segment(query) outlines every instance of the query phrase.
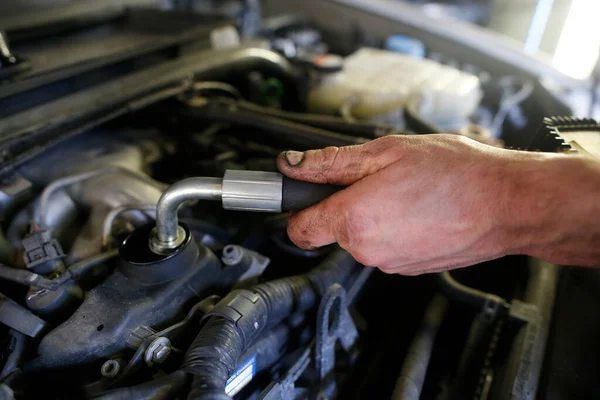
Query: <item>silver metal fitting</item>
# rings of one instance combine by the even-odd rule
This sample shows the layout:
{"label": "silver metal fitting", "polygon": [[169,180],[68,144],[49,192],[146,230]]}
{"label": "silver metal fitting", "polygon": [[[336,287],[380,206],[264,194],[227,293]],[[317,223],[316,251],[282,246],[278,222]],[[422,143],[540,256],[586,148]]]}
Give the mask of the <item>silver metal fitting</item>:
{"label": "silver metal fitting", "polygon": [[149,247],[155,254],[166,255],[173,253],[186,239],[185,230],[178,225],[177,211],[183,202],[190,200],[221,200],[224,209],[234,210],[270,212],[281,213],[282,203],[283,176],[279,173],[256,171],[247,171],[227,170],[223,179],[206,177],[185,179],[170,186],[163,194],[159,200],[156,210],[156,229],[152,231],[149,240]]}
{"label": "silver metal fitting", "polygon": [[155,364],[159,364],[163,362],[167,359],[171,352],[171,343],[169,339],[165,337],[158,337],[152,341],[146,350],[144,354],[144,360],[149,367]]}
{"label": "silver metal fitting", "polygon": [[184,243],[186,239],[186,233],[184,228],[177,224],[176,230],[176,234],[171,240],[167,241],[162,241],[158,239],[157,234],[157,228],[152,229],[151,236],[149,242],[149,246],[150,250],[156,254],[163,255],[168,255],[172,253]]}
{"label": "silver metal fitting", "polygon": [[272,172],[227,170],[224,176],[222,187],[222,200],[223,208],[227,210],[257,211],[262,212],[281,212],[282,194],[283,178],[281,174]]}

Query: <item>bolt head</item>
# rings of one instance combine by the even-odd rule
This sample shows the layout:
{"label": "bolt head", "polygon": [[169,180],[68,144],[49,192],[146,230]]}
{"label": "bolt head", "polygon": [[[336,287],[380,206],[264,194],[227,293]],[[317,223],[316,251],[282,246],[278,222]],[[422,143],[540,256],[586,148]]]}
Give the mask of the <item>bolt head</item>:
{"label": "bolt head", "polygon": [[165,337],[158,337],[152,341],[146,350],[144,355],[144,359],[147,365],[150,366],[164,362],[171,352],[171,343],[169,339]]}
{"label": "bolt head", "polygon": [[154,350],[152,357],[152,361],[159,364],[163,362],[167,359],[171,352],[171,351],[170,347],[164,345],[160,345],[156,350]]}

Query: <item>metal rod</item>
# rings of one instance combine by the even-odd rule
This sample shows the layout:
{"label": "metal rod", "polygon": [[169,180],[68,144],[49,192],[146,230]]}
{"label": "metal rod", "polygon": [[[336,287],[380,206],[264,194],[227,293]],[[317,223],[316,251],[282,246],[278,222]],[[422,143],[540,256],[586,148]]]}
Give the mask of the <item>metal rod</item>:
{"label": "metal rod", "polygon": [[150,240],[149,244],[152,251],[158,254],[169,254],[181,244],[185,239],[185,234],[178,223],[177,210],[185,201],[194,200],[222,200],[222,179],[209,177],[199,177],[197,178],[189,178],[175,183],[166,190],[158,201],[156,213],[157,220],[156,229]]}

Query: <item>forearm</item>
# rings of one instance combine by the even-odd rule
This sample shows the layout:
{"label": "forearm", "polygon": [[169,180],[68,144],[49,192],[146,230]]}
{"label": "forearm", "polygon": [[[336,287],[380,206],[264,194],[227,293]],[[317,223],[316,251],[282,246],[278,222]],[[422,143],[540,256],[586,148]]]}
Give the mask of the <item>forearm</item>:
{"label": "forearm", "polygon": [[510,198],[507,202],[506,212],[508,247],[507,253],[518,254],[526,254],[559,264],[567,265],[600,266],[600,162],[591,158],[580,156],[538,154],[516,160],[511,165],[509,174],[510,188],[507,193]]}

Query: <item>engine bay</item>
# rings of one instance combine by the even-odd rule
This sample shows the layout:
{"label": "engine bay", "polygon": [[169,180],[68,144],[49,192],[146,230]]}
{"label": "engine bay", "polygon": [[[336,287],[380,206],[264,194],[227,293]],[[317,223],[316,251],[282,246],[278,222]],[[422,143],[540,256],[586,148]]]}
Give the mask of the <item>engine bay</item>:
{"label": "engine bay", "polygon": [[[557,320],[564,323],[582,303],[554,300],[582,282],[578,270],[567,273],[558,266],[523,256],[511,256],[454,272],[414,277],[392,276],[360,264],[336,245],[310,250],[298,248],[288,239],[276,158],[282,151],[360,144],[383,136],[452,132],[493,145],[547,152],[569,151],[572,147],[552,130],[598,129],[595,121],[560,118],[542,120],[546,115],[569,115],[563,104],[531,77],[516,75],[499,76],[448,55],[420,59],[386,50],[365,39],[338,57],[334,39],[304,19],[270,19],[267,32],[234,46],[224,45],[232,28],[227,18],[133,9],[118,17],[100,17],[98,26],[76,24],[56,31],[36,44],[36,31],[13,28],[14,52],[34,65],[10,76],[0,87],[1,205],[0,268],[0,399],[174,399],[358,399],[363,398],[426,399],[532,399],[535,393],[548,393],[559,368],[566,333],[552,329]],[[139,47],[113,51],[56,67],[39,62],[46,45],[75,46],[84,47],[92,29],[100,32],[98,48],[108,49],[103,24],[109,24],[117,36],[138,37]],[[177,244],[154,247],[150,238],[162,229],[176,231]],[[274,207],[265,182],[279,184]],[[202,178],[202,190],[181,184]],[[165,212],[167,192],[176,198]]]}

